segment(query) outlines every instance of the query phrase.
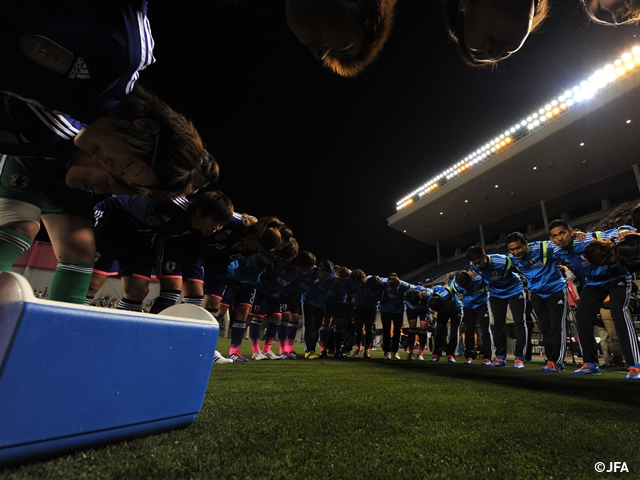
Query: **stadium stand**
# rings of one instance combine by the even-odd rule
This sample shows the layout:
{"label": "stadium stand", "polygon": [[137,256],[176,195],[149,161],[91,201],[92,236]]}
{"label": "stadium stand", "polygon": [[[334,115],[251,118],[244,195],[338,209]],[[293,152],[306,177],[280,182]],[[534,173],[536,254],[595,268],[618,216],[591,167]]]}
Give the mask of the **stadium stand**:
{"label": "stadium stand", "polygon": [[389,226],[424,243],[436,246],[439,259],[402,275],[408,281],[426,283],[442,280],[449,272],[458,270],[467,264],[464,254],[469,246],[480,243],[488,253],[505,253],[504,238],[509,232],[520,231],[533,240],[546,238],[548,222],[559,218],[584,231],[595,228],[607,217],[636,205],[640,196],[640,172],[636,155],[640,148],[640,72],[640,47],[620,57],[615,63],[605,66],[578,86],[566,90],[489,141],[400,200],[396,206],[397,212],[387,219]]}

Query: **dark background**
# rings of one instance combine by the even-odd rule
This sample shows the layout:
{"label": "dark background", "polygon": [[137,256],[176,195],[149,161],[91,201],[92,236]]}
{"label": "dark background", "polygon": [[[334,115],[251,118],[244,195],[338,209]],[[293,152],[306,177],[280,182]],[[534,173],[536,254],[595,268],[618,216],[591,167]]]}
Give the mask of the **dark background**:
{"label": "dark background", "polygon": [[237,211],[259,216],[276,215],[292,226],[301,248],[351,268],[362,268],[368,274],[406,273],[435,259],[435,250],[388,228],[386,219],[395,213],[396,202],[426,181],[580,81],[636,44],[639,27],[604,27],[589,23],[578,0],[556,0],[549,19],[516,55],[494,68],[472,69],[463,64],[445,30],[440,0],[399,0],[393,34],[377,61],[356,79],[344,79],[328,72],[292,34],[285,21],[284,0],[251,0],[228,2],[173,3],[171,9],[152,1],[149,10],[157,62],[141,74],[141,82],[193,120],[222,169],[219,186],[234,202]]}

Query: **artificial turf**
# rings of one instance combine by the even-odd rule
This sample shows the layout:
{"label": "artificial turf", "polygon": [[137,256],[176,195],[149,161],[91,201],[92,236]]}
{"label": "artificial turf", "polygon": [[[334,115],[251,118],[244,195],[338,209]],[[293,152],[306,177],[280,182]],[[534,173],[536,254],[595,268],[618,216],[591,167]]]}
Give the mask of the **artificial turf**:
{"label": "artificial turf", "polygon": [[[203,408],[194,424],[185,429],[128,441],[0,471],[2,479],[47,478],[119,478],[304,479],[459,479],[596,478],[607,474],[595,472],[595,462],[625,462],[629,478],[640,478],[640,382],[623,380],[627,370],[610,370],[597,377],[570,375],[577,365],[569,365],[567,373],[553,374],[541,373],[542,362],[528,362],[524,370],[476,365],[404,361],[386,361],[375,351],[372,359],[277,361],[266,361],[214,366]],[[229,341],[221,338],[219,350],[225,352]]]}

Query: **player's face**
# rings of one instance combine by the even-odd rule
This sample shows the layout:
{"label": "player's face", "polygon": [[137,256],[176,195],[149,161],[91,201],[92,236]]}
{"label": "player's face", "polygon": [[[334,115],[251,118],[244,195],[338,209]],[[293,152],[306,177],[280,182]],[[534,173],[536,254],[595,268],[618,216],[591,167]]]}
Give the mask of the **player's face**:
{"label": "player's face", "polygon": [[331,275],[331,272],[319,268],[316,272],[316,279],[317,279],[321,282],[323,282],[329,279]]}
{"label": "player's face", "polygon": [[556,227],[550,230],[550,240],[561,248],[565,248],[571,245],[575,233],[573,229],[566,229],[560,226],[561,227]]}
{"label": "player's face", "polygon": [[199,212],[196,212],[192,220],[192,224],[195,228],[199,229],[204,236],[208,236],[220,230],[224,225],[219,221],[212,216],[204,217],[200,216]]}
{"label": "player's face", "polygon": [[471,56],[478,62],[494,62],[507,57],[519,49],[523,44],[530,32],[535,6],[534,0],[460,0],[460,9],[464,15],[464,41]]}
{"label": "player's face", "polygon": [[310,48],[315,58],[322,61],[328,56],[340,59],[349,59],[355,57],[361,49],[363,38],[363,30],[358,20],[359,12],[356,3],[343,0],[286,0],[286,16],[290,29],[299,40]]}
{"label": "player's face", "polygon": [[334,283],[339,284],[343,284],[347,281],[348,277],[339,275],[335,275],[334,278]]}
{"label": "player's face", "polygon": [[522,259],[526,255],[527,249],[527,244],[520,241],[515,241],[517,242],[512,242],[507,244],[507,248],[510,254],[519,259]]}
{"label": "player's face", "polygon": [[301,275],[313,270],[314,267],[313,266],[309,267],[303,267],[298,265],[294,265],[293,270],[299,275]]}
{"label": "player's face", "polygon": [[83,128],[74,139],[75,145],[97,161],[107,170],[132,185],[157,185],[159,180],[152,174],[149,178],[150,167],[143,161],[131,154],[126,143],[115,135],[107,117],[102,117]]}
{"label": "player's face", "polygon": [[628,18],[628,15],[635,16],[640,8],[640,0],[636,0],[633,2],[626,2],[623,0],[584,0],[585,5],[585,9],[589,17],[595,22],[610,25],[620,25],[634,20]]}
{"label": "player's face", "polygon": [[67,166],[67,171],[65,181],[69,187],[82,190],[90,190],[97,194],[124,194],[129,192],[114,181],[112,174],[102,167],[99,163],[85,155],[77,155]]}
{"label": "player's face", "polygon": [[476,267],[480,269],[484,268],[486,267],[488,263],[487,257],[486,255],[480,259],[477,259],[470,262]]}

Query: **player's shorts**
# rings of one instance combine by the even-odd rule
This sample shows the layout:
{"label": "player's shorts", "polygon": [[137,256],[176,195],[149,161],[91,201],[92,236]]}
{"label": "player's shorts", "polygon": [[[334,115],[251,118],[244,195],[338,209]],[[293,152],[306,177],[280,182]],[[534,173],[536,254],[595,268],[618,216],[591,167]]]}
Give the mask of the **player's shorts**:
{"label": "player's shorts", "polygon": [[256,291],[253,285],[244,284],[228,278],[227,285],[220,304],[228,307],[232,305],[236,306],[241,305],[247,305],[251,306],[255,300]]}
{"label": "player's shorts", "polygon": [[409,308],[407,308],[406,312],[408,321],[411,321],[419,319],[422,321],[426,321],[428,316],[429,316],[429,313],[426,308],[416,309],[416,310]]}
{"label": "player's shorts", "polygon": [[93,272],[107,275],[114,270],[113,262],[117,260],[118,274],[124,277],[130,276],[151,279],[153,268],[153,258],[151,246],[151,237],[132,230],[119,230],[105,227],[99,221],[95,228],[96,250],[96,256]]}
{"label": "player's shorts", "polygon": [[327,302],[327,305],[325,309],[324,318],[333,318],[342,320],[345,319],[346,313],[346,303],[337,303]]}
{"label": "player's shorts", "polygon": [[281,310],[283,314],[298,315],[300,314],[300,305],[298,299],[293,298],[287,295],[280,295]]}
{"label": "player's shorts", "polygon": [[359,306],[355,305],[354,320],[360,322],[375,322],[375,318],[377,313],[377,307],[369,307]]}
{"label": "player's shorts", "polygon": [[226,270],[213,271],[210,269],[205,268],[205,278],[204,291],[205,295],[209,295],[216,298],[221,299],[223,298],[229,279],[226,273]]}
{"label": "player's shorts", "polygon": [[[40,223],[40,214],[55,213],[74,215],[93,221],[93,192],[73,189],[65,184],[66,169],[57,162],[30,158],[23,158],[15,156],[0,155],[0,208],[0,225],[16,221],[32,221]],[[9,207],[18,202],[24,202],[17,208]]]}
{"label": "player's shorts", "polygon": [[197,249],[190,249],[190,244],[188,241],[188,236],[177,238],[166,238],[156,235],[153,242],[154,246],[156,274],[158,278],[181,278],[186,281],[204,283],[204,260]]}
{"label": "player's shorts", "polygon": [[281,306],[281,302],[279,298],[271,297],[263,293],[258,291],[255,296],[255,300],[252,306],[250,315],[262,318],[272,315],[282,315]]}

